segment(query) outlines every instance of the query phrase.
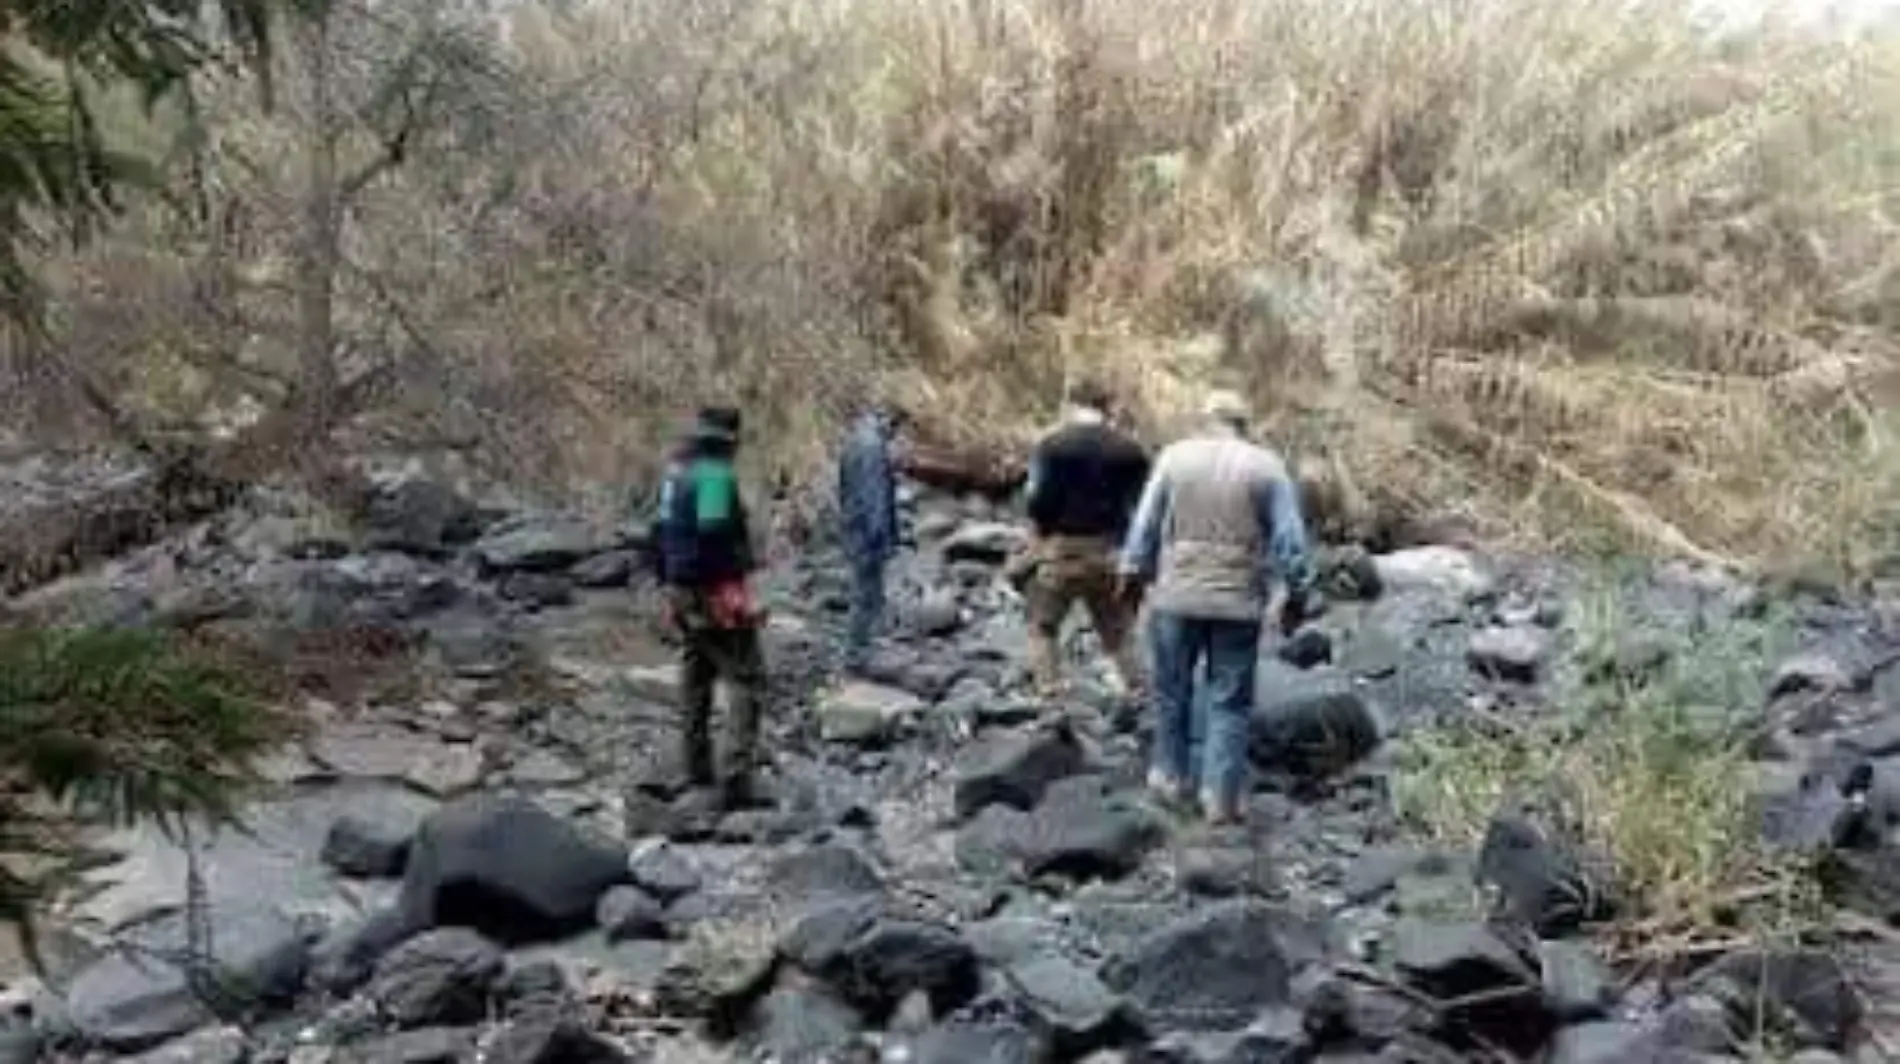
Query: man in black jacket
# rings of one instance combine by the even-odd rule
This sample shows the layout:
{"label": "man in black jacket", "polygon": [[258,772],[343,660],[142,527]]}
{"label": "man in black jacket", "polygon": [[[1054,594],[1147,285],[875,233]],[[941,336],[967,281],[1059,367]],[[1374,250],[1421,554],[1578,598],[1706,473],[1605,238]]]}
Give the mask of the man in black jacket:
{"label": "man in black jacket", "polygon": [[1089,381],[1073,386],[1064,424],[1039,442],[1031,457],[1026,502],[1034,537],[1029,561],[1033,567],[1024,589],[1029,617],[1031,665],[1038,687],[1048,694],[1060,683],[1059,632],[1076,601],[1083,603],[1123,690],[1134,688],[1138,675],[1129,638],[1134,604],[1120,596],[1116,574],[1117,552],[1148,475],[1150,459],[1139,443],[1109,424],[1111,400],[1105,389]]}

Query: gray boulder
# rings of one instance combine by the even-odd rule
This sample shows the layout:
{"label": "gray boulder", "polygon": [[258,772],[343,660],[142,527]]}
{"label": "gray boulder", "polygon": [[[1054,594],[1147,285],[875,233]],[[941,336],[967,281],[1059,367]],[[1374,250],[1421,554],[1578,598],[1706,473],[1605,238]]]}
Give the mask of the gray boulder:
{"label": "gray boulder", "polygon": [[1077,736],[1067,727],[1049,726],[1008,733],[989,738],[963,756],[957,765],[954,804],[959,817],[969,818],[993,803],[1025,810],[1033,808],[1053,782],[1087,771],[1087,756]]}
{"label": "gray boulder", "polygon": [[368,994],[382,1014],[402,1028],[472,1024],[486,1016],[489,995],[503,974],[506,960],[498,947],[475,932],[464,928],[444,928],[421,933],[393,950],[378,963]]}
{"label": "gray boulder", "polygon": [[505,945],[549,940],[585,929],[593,922],[597,903],[608,888],[629,879],[626,849],[556,817],[531,800],[511,795],[478,794],[447,804],[424,822],[411,847],[398,904],[412,927],[455,925],[476,929]]}
{"label": "gray boulder", "polygon": [[1308,932],[1291,914],[1258,902],[1243,900],[1215,904],[1186,914],[1143,937],[1108,963],[1103,972],[1105,984],[1122,994],[1146,1029],[1156,1033],[1174,1030],[1224,1031],[1243,1028],[1265,1009],[1290,1003],[1294,975],[1311,949],[1302,942]]}
{"label": "gray boulder", "polygon": [[301,990],[310,958],[310,944],[304,927],[272,910],[214,913],[205,985],[194,987],[185,967],[190,961],[182,921],[164,920],[142,930],[119,948],[82,969],[67,989],[67,1015],[81,1038],[121,1053],[147,1049],[208,1024],[218,1010],[288,1002]]}

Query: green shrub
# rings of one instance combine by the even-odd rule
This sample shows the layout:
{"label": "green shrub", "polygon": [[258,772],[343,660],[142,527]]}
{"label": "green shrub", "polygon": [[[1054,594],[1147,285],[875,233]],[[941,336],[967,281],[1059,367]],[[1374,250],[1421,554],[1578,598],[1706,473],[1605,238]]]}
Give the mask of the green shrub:
{"label": "green shrub", "polygon": [[1613,590],[1602,588],[1584,598],[1575,619],[1575,680],[1559,685],[1556,711],[1526,719],[1470,721],[1409,736],[1401,743],[1395,798],[1403,821],[1422,837],[1453,845],[1475,846],[1501,805],[1525,796],[1560,810],[1566,827],[1610,863],[1620,894],[1632,902],[1620,926],[1610,929],[1639,953],[1665,952],[1700,938],[1763,937],[1803,925],[1817,894],[1804,866],[1765,847],[1750,777],[1754,767],[1765,668],[1781,651],[1785,626],[1775,616],[1736,621],[1694,634],[1667,656],[1646,654],[1636,641],[1654,637],[1632,631],[1622,600]]}
{"label": "green shrub", "polygon": [[[226,819],[253,776],[252,761],[292,737],[293,721],[269,700],[266,679],[214,650],[170,632],[135,628],[0,628],[0,820],[0,851],[19,856],[56,859],[70,854],[72,822],[154,822],[175,833],[192,817]],[[28,913],[41,885],[10,869],[0,869],[0,916],[18,922],[31,938]]]}

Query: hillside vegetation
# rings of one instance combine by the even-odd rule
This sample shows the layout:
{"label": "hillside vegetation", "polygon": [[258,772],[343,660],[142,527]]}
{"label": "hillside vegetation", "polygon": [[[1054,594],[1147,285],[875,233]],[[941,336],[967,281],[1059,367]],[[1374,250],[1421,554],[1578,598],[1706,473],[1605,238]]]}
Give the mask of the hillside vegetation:
{"label": "hillside vegetation", "polygon": [[1900,464],[1893,456],[1900,314],[1900,33],[1837,36],[1773,25],[1717,35],[1676,2],[1442,0],[714,0],[516,5],[497,15],[432,0],[400,0],[290,27],[268,114],[249,80],[214,83],[152,130],[126,105],[121,139],[174,161],[172,195],[139,200],[107,239],[36,262],[58,296],[59,357],[160,420],[281,397],[289,367],[326,359],[391,369],[371,423],[412,442],[463,450],[531,490],[620,492],[652,462],[678,411],[715,393],[748,404],[770,473],[800,473],[822,458],[844,403],[871,387],[905,396],[944,441],[1009,447],[1045,422],[1071,375],[1108,378],[1161,433],[1216,379],[1248,387],[1280,442],[1359,527],[1396,514],[1452,515],[1484,534],[1776,564],[1812,558],[1861,575],[1894,565],[1900,546]]}

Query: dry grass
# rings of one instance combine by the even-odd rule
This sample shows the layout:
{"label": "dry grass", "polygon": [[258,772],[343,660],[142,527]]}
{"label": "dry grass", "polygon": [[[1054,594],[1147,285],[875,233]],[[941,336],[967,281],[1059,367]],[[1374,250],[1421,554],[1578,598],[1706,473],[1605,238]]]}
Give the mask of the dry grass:
{"label": "dry grass", "polygon": [[1453,846],[1476,847],[1494,814],[1510,802],[1528,797],[1559,812],[1590,850],[1607,858],[1620,894],[1632,901],[1610,933],[1624,952],[1656,961],[1714,940],[1750,939],[1813,925],[1819,888],[1799,859],[1770,851],[1762,835],[1759,809],[1746,782],[1756,765],[1750,749],[1760,739],[1762,681],[1786,629],[1778,621],[1738,622],[1703,634],[1654,674],[1611,673],[1612,662],[1637,660],[1627,651],[1628,618],[1613,590],[1590,594],[1576,624],[1579,680],[1552,717],[1486,728],[1468,725],[1406,738],[1394,795],[1402,817],[1424,836]]}
{"label": "dry grass", "polygon": [[[1370,507],[1462,512],[1495,534],[1773,562],[1800,554],[1862,573],[1890,558],[1900,537],[1895,325],[1900,325],[1900,128],[1900,38],[1825,40],[1783,26],[1716,38],[1667,0],[1513,3],[1502,0],[1101,0],[645,0],[517,8],[505,18],[507,46],[525,75],[503,116],[452,133],[360,203],[349,251],[366,277],[345,285],[356,328],[406,352],[412,373],[395,421],[467,440],[521,481],[560,489],[615,484],[647,467],[676,410],[711,394],[740,398],[755,412],[762,474],[807,471],[823,457],[843,401],[871,388],[904,394],[947,441],[1010,446],[1042,424],[1070,376],[1092,372],[1124,388],[1151,429],[1164,432],[1209,380],[1239,381],[1259,399],[1274,439]],[[294,140],[231,96],[219,114],[227,154],[218,187],[242,232],[238,294],[268,347],[294,204]],[[111,350],[132,305],[166,324],[129,345],[144,368],[220,335],[181,298],[196,267],[172,255],[178,234],[152,227],[89,259],[72,319],[87,351]],[[399,326],[379,316],[393,297],[407,309]]]}

